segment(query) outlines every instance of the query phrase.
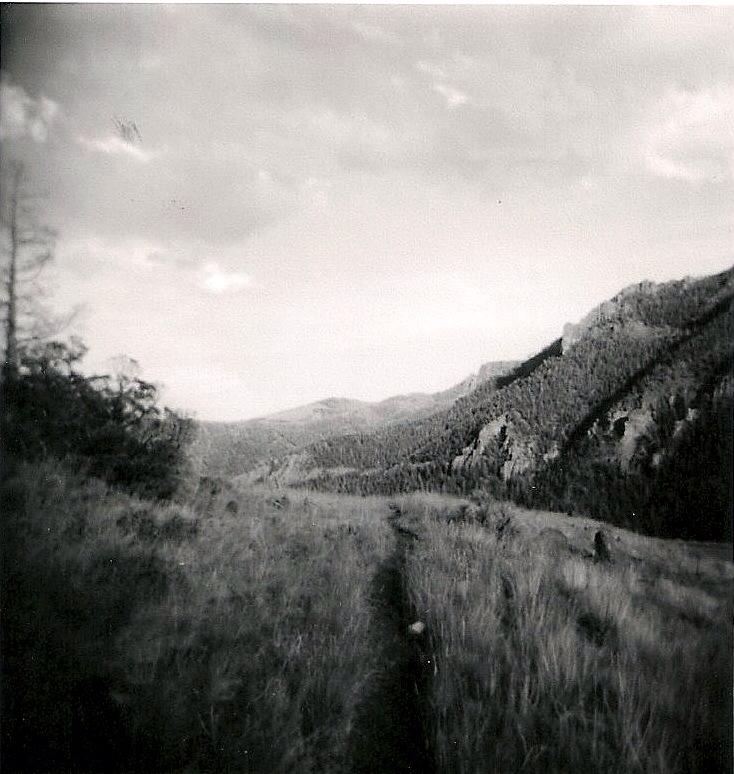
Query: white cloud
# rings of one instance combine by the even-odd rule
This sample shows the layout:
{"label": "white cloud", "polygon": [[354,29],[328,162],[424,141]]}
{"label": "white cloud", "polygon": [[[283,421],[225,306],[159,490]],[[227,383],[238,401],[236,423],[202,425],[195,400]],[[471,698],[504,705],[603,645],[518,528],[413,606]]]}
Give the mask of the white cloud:
{"label": "white cloud", "polygon": [[81,136],[77,139],[81,145],[95,151],[110,155],[126,155],[142,163],[146,163],[150,161],[158,155],[157,153],[143,149],[140,145],[127,142],[120,137],[115,135],[110,135],[101,139],[89,139]]}
{"label": "white cloud", "polygon": [[366,112],[357,112],[353,114],[341,114],[331,110],[326,110],[306,115],[307,119],[316,135],[335,145],[339,145],[356,141],[372,147],[381,147],[388,146],[395,142],[395,132],[393,128],[368,116]]}
{"label": "white cloud", "polygon": [[[440,94],[446,101],[448,107],[453,108],[465,104],[470,101],[466,93],[447,83],[447,79],[454,80],[456,75],[461,80],[466,80],[467,74],[472,74],[471,69],[467,67],[465,60],[467,57],[445,62],[441,65],[421,60],[413,66],[416,70],[429,76],[432,81],[432,88],[434,92]],[[471,67],[475,69],[476,65],[472,59]]]}
{"label": "white cloud", "polygon": [[464,93],[450,86],[439,84],[434,84],[434,90],[445,98],[449,109],[467,103],[469,100],[468,96]]}
{"label": "white cloud", "polygon": [[302,193],[302,198],[307,211],[311,212],[322,209],[328,205],[330,201],[330,196],[331,182],[326,179],[315,177],[308,177],[303,183],[301,187]]}
{"label": "white cloud", "polygon": [[579,183],[584,190],[591,191],[596,191],[599,187],[599,180],[592,175],[585,175],[580,178]]}
{"label": "white cloud", "polygon": [[202,283],[203,287],[208,291],[215,294],[221,294],[241,290],[252,286],[253,282],[252,278],[246,272],[231,272],[224,270],[217,262],[212,262],[205,265],[202,272],[203,276]]}
{"label": "white cloud", "polygon": [[382,27],[375,24],[370,24],[359,21],[352,24],[352,29],[365,41],[370,43],[391,44],[395,44],[400,41],[393,35],[389,33]]}
{"label": "white cloud", "polygon": [[669,92],[657,107],[655,124],[647,131],[643,145],[643,153],[646,166],[655,175],[694,182],[734,177],[734,86],[718,86],[714,88],[693,93],[676,89]]}
{"label": "white cloud", "polygon": [[28,137],[39,143],[43,143],[47,140],[50,127],[59,112],[59,105],[54,101],[42,95],[37,99],[30,97],[22,87],[11,83],[9,78],[4,73],[0,82],[0,139],[19,139]]}
{"label": "white cloud", "polygon": [[[172,248],[167,248],[157,242],[142,238],[130,238],[119,241],[95,235],[86,235],[62,239],[57,252],[57,262],[69,273],[92,276],[99,271],[107,270],[119,275],[131,276],[131,272],[150,272],[161,267],[170,266],[178,266],[179,257]],[[187,269],[191,264],[191,260],[182,266]]]}

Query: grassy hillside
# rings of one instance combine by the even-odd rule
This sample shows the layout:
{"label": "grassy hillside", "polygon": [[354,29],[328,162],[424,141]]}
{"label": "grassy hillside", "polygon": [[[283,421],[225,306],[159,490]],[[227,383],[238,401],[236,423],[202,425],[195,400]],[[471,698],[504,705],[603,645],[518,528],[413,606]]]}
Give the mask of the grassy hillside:
{"label": "grassy hillside", "polygon": [[[366,493],[391,493],[422,488],[461,493],[478,488],[532,505],[591,512],[605,519],[657,533],[719,538],[727,536],[731,449],[732,298],[734,287],[731,270],[715,276],[656,285],[647,283],[627,289],[594,311],[581,324],[566,329],[567,334],[496,382],[479,387],[447,409],[429,417],[373,431],[329,438],[304,449],[274,473],[292,482],[308,482],[311,487]],[[710,506],[700,520],[692,517],[691,484]],[[664,513],[676,500],[684,505],[666,522]],[[698,463],[693,452],[701,440],[704,448]]]}

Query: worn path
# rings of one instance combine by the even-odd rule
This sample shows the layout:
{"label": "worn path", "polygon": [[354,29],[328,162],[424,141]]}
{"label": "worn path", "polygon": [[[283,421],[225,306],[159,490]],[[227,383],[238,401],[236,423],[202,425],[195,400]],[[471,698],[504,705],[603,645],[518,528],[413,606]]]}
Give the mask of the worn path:
{"label": "worn path", "polygon": [[398,523],[401,514],[398,506],[391,506],[389,522],[395,533],[396,543],[394,551],[378,569],[374,577],[372,591],[372,631],[380,653],[381,668],[374,680],[372,689],[358,708],[351,741],[352,772],[376,774],[407,772],[432,774],[434,768],[422,719],[429,671],[424,667],[419,645],[409,634],[408,627],[412,623],[405,581],[406,556],[418,536]]}

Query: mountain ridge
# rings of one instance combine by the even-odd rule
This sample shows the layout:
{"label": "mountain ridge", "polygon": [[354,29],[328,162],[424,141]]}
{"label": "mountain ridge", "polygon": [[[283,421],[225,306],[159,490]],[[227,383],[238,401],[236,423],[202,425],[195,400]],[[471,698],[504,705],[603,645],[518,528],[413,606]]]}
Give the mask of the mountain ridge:
{"label": "mountain ridge", "polygon": [[263,416],[235,422],[218,422],[200,421],[192,452],[208,475],[231,476],[245,473],[260,462],[289,453],[301,446],[341,433],[365,432],[385,425],[402,422],[428,415],[445,407],[482,384],[498,379],[516,367],[519,361],[487,361],[476,371],[455,385],[435,393],[415,392],[399,394],[377,401],[364,401],[350,398],[330,397]]}
{"label": "mountain ridge", "polygon": [[[481,384],[436,413],[367,433],[328,437],[298,450],[297,456],[260,470],[260,477],[278,482],[360,493],[390,493],[423,488],[467,494],[477,488],[529,504],[575,512],[584,509],[599,517],[650,531],[703,536],[722,534],[731,481],[722,466],[730,456],[733,269],[711,276],[629,286],[590,311],[579,323],[566,325],[561,336],[540,352],[490,383]],[[693,527],[684,511],[695,506],[683,485],[696,493],[706,512]],[[712,466],[711,472],[696,463],[694,437]]]}

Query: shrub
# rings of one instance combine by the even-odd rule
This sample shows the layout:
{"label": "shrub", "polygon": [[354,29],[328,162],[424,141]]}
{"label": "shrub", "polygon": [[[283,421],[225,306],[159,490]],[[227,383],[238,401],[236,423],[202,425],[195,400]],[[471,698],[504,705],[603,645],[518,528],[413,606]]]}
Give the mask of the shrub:
{"label": "shrub", "polygon": [[22,353],[21,364],[16,374],[6,369],[3,380],[2,438],[5,453],[10,460],[35,460],[49,455],[74,461],[90,474],[136,494],[157,498],[168,498],[175,492],[185,471],[185,449],[192,436],[192,421],[157,405],[158,394],[155,385],[134,377],[84,376],[77,368],[86,350],[79,341],[68,344],[53,342],[39,345]]}

